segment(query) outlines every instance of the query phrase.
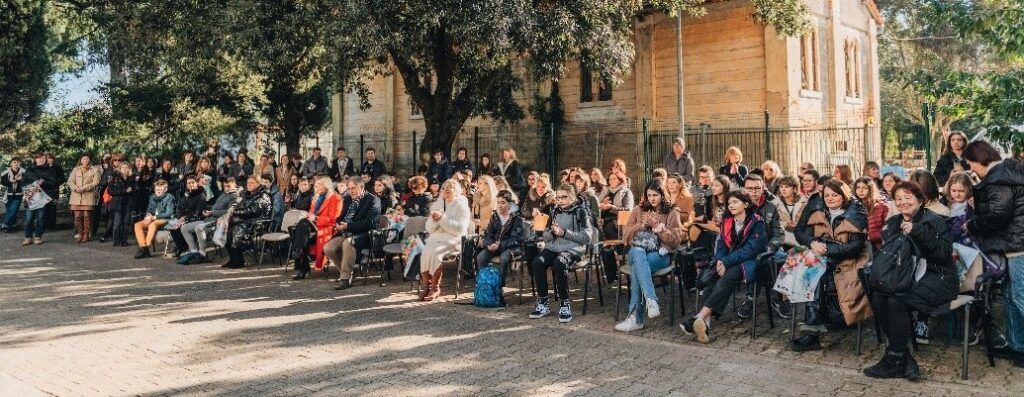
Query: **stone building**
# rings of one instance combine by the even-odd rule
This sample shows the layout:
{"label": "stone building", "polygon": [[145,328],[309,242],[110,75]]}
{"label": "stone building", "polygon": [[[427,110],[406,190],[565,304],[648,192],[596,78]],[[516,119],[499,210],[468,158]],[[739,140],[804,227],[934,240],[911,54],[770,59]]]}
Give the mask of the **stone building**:
{"label": "stone building", "polygon": [[[574,64],[558,82],[569,126],[560,138],[563,149],[581,142],[597,150],[561,150],[559,165],[599,166],[605,169],[613,156],[642,162],[643,138],[641,120],[647,119],[651,162],[659,162],[669,141],[683,130],[698,162],[718,164],[724,147],[738,145],[746,152],[745,162],[755,166],[769,155],[788,171],[796,168],[800,161],[814,161],[821,169],[845,162],[857,166],[865,160],[880,157],[880,119],[877,32],[883,21],[873,0],[806,0],[812,11],[812,29],[802,37],[781,37],[773,28],[755,23],[749,0],[710,1],[704,18],[682,18],[682,36],[678,35],[676,19],[660,14],[638,17],[635,24],[637,53],[632,72],[611,88]],[[345,146],[359,160],[358,148],[373,146],[404,174],[412,171],[414,158],[413,133],[422,138],[424,123],[405,91],[400,76],[388,76],[371,80],[370,109],[361,111],[356,93],[334,95],[330,143]],[[500,126],[490,120],[470,119],[455,146],[472,146],[471,157],[504,146],[514,146],[528,159],[539,161],[538,133],[542,128],[529,118],[516,125]],[[547,95],[551,83],[528,80],[524,92],[516,93],[524,105],[537,93]],[[683,101],[679,101],[679,69],[683,76]],[[683,63],[679,68],[677,50],[681,46]],[[680,105],[685,123],[680,124]]]}

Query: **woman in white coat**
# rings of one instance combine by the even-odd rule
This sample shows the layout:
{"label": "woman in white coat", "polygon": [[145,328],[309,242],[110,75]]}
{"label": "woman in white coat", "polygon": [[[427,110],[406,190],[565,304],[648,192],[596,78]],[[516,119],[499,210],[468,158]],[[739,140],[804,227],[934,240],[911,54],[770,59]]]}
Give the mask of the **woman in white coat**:
{"label": "woman in white coat", "polygon": [[430,214],[426,223],[426,230],[429,234],[425,242],[420,258],[420,273],[421,286],[420,299],[426,301],[432,301],[440,295],[440,285],[442,274],[442,260],[446,255],[459,251],[461,247],[461,240],[473,226],[472,219],[472,214],[462,188],[457,181],[450,179],[443,183],[441,190],[441,199],[434,202],[431,206]]}

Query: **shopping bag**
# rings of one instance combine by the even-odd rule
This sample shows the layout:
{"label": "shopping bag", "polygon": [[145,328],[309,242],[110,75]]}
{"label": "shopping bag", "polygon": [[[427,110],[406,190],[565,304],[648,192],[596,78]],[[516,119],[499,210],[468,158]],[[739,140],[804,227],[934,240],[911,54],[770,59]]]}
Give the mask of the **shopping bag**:
{"label": "shopping bag", "polygon": [[826,261],[813,251],[803,247],[795,247],[788,252],[787,259],[781,270],[774,286],[774,290],[787,296],[790,303],[799,303],[812,301],[818,284],[827,269]]}
{"label": "shopping bag", "polygon": [[25,194],[26,196],[26,207],[30,210],[36,210],[45,207],[52,199],[40,186],[39,182],[35,182],[28,186]]}
{"label": "shopping bag", "polygon": [[228,218],[227,214],[217,220],[217,224],[214,233],[213,239],[214,243],[221,247],[226,247],[227,241]]}

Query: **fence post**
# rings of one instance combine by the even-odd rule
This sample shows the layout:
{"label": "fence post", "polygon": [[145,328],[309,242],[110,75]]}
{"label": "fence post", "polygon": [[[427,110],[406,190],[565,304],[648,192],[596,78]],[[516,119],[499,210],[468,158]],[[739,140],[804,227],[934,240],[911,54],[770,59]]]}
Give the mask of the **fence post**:
{"label": "fence post", "polygon": [[925,170],[931,169],[932,159],[932,148],[931,127],[932,117],[930,104],[924,103],[922,107],[922,112],[924,127],[924,133],[926,156]]}
{"label": "fence post", "polygon": [[764,123],[765,155],[765,160],[772,160],[771,151],[771,142],[770,119],[770,115],[767,109],[764,113]]}
{"label": "fence post", "polygon": [[365,161],[365,146],[364,135],[360,133],[359,140],[361,163]]}
{"label": "fence post", "polygon": [[549,125],[549,134],[548,169],[549,167],[548,174],[554,177],[557,171],[557,155],[555,152],[556,143],[555,142],[554,123],[549,124]]}
{"label": "fence post", "polygon": [[474,161],[477,161],[472,159],[478,160],[480,156],[479,151],[479,127],[474,127],[474,143],[473,157],[467,159],[472,165]]}
{"label": "fence post", "polygon": [[710,127],[709,123],[703,122],[700,125],[700,137],[701,155],[701,159],[699,164],[708,164],[706,154],[706,146],[707,148],[706,139],[707,133]]}
{"label": "fence post", "polygon": [[645,177],[650,175],[652,170],[650,162],[650,141],[648,123],[648,118],[642,118],[643,146],[643,159],[644,163]]}
{"label": "fence post", "polygon": [[413,129],[412,134],[412,139],[411,162],[411,171],[410,175],[416,175],[418,166],[417,161],[418,157],[417,142],[417,131]]}

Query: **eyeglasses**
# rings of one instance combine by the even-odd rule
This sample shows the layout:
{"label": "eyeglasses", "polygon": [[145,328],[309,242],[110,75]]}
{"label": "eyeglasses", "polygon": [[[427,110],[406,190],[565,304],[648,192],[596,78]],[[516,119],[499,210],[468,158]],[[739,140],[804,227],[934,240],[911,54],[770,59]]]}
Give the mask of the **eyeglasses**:
{"label": "eyeglasses", "polygon": [[764,189],[760,186],[752,187],[748,187],[744,186],[743,189],[749,191],[760,191]]}

